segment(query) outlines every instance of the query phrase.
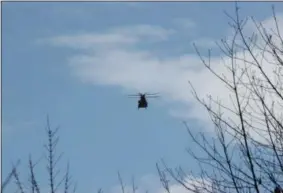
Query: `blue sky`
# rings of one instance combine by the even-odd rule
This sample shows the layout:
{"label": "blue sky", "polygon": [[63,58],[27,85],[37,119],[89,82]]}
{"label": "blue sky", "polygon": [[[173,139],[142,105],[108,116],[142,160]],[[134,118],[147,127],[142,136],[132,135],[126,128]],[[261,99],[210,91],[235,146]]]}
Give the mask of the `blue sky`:
{"label": "blue sky", "polygon": [[[118,3],[70,2],[36,3],[4,2],[2,10],[2,102],[2,123],[3,177],[10,171],[10,163],[20,158],[22,160],[21,171],[23,179],[27,173],[26,169],[28,154],[32,154],[34,159],[40,158],[44,152],[43,145],[47,140],[45,135],[46,115],[50,115],[51,127],[60,126],[58,152],[65,152],[61,164],[62,166],[70,159],[72,177],[78,181],[78,192],[94,191],[100,187],[109,190],[118,184],[116,173],[119,169],[126,182],[134,175],[138,180],[156,174],[155,163],[163,157],[171,167],[182,165],[197,172],[196,165],[185,152],[185,147],[194,145],[188,139],[182,120],[189,120],[189,125],[195,132],[206,129],[206,121],[200,108],[190,95],[188,80],[194,81],[202,94],[210,88],[209,79],[201,71],[202,67],[192,47],[192,42],[196,42],[203,51],[214,46],[213,41],[229,35],[228,18],[224,15],[223,10],[233,13],[235,4],[228,2],[217,3],[199,2],[175,3],[171,2],[157,3]],[[271,18],[271,5],[274,4],[277,12],[282,14],[283,6],[279,3],[265,3],[240,3],[242,17],[254,16],[259,22]],[[160,92],[161,99],[151,99],[148,110],[137,110],[137,100],[127,98],[127,94],[132,94],[138,92]],[[45,164],[44,159],[38,167],[38,177],[46,181],[42,183],[42,187],[47,187]],[[218,57],[220,53],[215,48],[213,54]]]}

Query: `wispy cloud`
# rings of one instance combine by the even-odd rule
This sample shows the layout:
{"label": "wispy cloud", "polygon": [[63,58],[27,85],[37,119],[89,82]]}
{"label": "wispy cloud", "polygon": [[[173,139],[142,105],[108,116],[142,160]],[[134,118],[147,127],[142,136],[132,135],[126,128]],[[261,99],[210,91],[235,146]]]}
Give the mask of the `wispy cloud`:
{"label": "wispy cloud", "polygon": [[[152,192],[159,193],[164,193],[168,192],[161,186],[161,183],[158,176],[150,174],[150,175],[143,176],[140,180],[139,178],[135,183],[136,189],[137,187],[136,193]],[[187,187],[193,189],[191,190],[195,190],[197,186],[202,186],[207,188],[207,190],[203,189],[203,190],[199,189],[199,191],[208,192],[210,183],[208,181],[199,179],[192,176],[188,176],[184,178],[184,183]],[[179,183],[175,183],[169,182],[169,186],[170,192],[175,193],[188,193],[193,192],[195,191],[190,191],[180,184]],[[128,183],[124,181],[123,183],[125,192],[133,192],[132,189],[133,191],[132,182]],[[111,193],[122,193],[121,185],[116,185],[115,187],[111,188]]]}
{"label": "wispy cloud", "polygon": [[98,33],[97,32],[93,33],[82,34],[70,35],[65,35],[49,38],[41,39],[37,41],[40,43],[49,43],[58,46],[65,46],[78,49],[84,49],[97,48],[101,50],[103,48],[110,48],[114,47],[119,48],[132,45],[136,45],[138,43],[146,43],[163,41],[167,40],[170,35],[174,34],[175,31],[172,29],[168,29],[158,26],[146,25],[140,24],[142,25],[128,26],[118,27],[105,31]]}
{"label": "wispy cloud", "polygon": [[[61,38],[61,45],[70,46],[67,42],[73,42],[71,46],[84,47],[79,44],[86,45],[91,44],[92,46],[96,44],[91,42],[111,42],[112,47],[107,47],[103,49],[99,46],[95,53],[87,53],[70,57],[68,61],[73,73],[82,81],[87,83],[119,86],[124,89],[134,91],[160,92],[164,101],[169,102],[177,102],[183,105],[181,111],[169,109],[172,114],[184,117],[194,118],[201,121],[205,124],[210,122],[209,117],[195,100],[190,91],[188,81],[191,81],[200,97],[204,97],[209,94],[221,100],[222,104],[233,107],[233,102],[225,85],[204,67],[200,59],[195,53],[191,54],[180,54],[179,56],[161,55],[157,55],[152,51],[149,45],[146,50],[138,47],[141,43],[148,42],[155,40],[163,41],[169,38],[173,31],[177,32],[176,29],[172,31],[161,27],[145,25],[139,25],[137,26],[116,28],[111,30],[101,39],[87,37],[83,35],[71,37],[63,43]],[[215,71],[228,77],[231,77],[228,69],[224,64],[229,64],[230,60],[228,57],[215,56],[211,58],[211,65]],[[271,19],[268,19],[263,22],[268,29],[275,26],[270,23]],[[212,40],[208,39],[203,39],[202,46],[209,46]],[[226,111],[225,116],[237,120],[237,118],[232,114]],[[244,52],[237,53],[239,57],[244,56]],[[138,46],[129,48],[128,44]],[[246,56],[246,60],[252,60],[252,58]],[[272,58],[271,54],[265,58]],[[113,37],[107,40],[106,36]],[[238,65],[244,65],[240,61]],[[272,73],[271,67],[268,71]],[[85,37],[82,42],[81,37]]]}
{"label": "wispy cloud", "polygon": [[123,34],[129,36],[135,36],[139,37],[150,38],[150,39],[155,38],[159,40],[165,40],[176,31],[172,29],[168,29],[158,26],[143,24],[144,25],[129,26],[117,28],[113,30],[114,33],[118,33]]}
{"label": "wispy cloud", "polygon": [[19,133],[28,131],[30,129],[34,127],[37,123],[38,122],[30,120],[26,120],[24,121],[20,121],[11,123],[5,122],[3,122],[2,129],[3,133],[5,136],[14,134],[15,133],[19,134]]}
{"label": "wispy cloud", "polygon": [[78,49],[87,49],[95,47],[102,45],[114,45],[121,44],[125,45],[137,43],[139,39],[136,37],[130,37],[123,34],[84,34],[82,35],[67,35],[46,39],[48,42],[54,45],[61,46],[65,46]]}
{"label": "wispy cloud", "polygon": [[196,24],[192,19],[188,18],[175,18],[173,22],[179,27],[186,29],[186,30],[195,28],[196,26]]}
{"label": "wispy cloud", "polygon": [[200,38],[195,40],[194,40],[190,43],[195,43],[197,47],[202,48],[210,49],[213,48],[217,47],[216,40],[211,38]]}

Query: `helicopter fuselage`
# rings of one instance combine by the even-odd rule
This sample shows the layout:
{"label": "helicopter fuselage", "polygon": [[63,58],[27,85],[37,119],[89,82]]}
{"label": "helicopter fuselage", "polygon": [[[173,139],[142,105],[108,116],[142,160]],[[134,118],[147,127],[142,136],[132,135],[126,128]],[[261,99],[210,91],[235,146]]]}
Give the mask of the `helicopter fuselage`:
{"label": "helicopter fuselage", "polygon": [[138,109],[141,108],[147,108],[148,104],[146,99],[144,95],[142,95],[139,100],[138,103]]}
{"label": "helicopter fuselage", "polygon": [[145,108],[145,110],[148,106],[147,96],[149,98],[155,98],[160,97],[155,95],[158,93],[153,94],[147,93],[137,93],[139,94],[131,95],[127,95],[130,97],[139,97],[138,104],[138,109],[143,108]]}

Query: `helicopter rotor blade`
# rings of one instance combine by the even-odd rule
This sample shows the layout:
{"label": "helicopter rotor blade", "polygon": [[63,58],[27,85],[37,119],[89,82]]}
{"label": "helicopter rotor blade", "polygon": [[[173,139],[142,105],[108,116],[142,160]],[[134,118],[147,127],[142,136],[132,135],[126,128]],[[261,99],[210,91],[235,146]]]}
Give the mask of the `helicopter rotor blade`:
{"label": "helicopter rotor blade", "polygon": [[145,93],[146,96],[158,95],[160,93]]}
{"label": "helicopter rotor blade", "polygon": [[160,98],[160,96],[148,96],[145,98]]}
{"label": "helicopter rotor blade", "polygon": [[137,94],[132,94],[134,95],[126,95],[130,97],[130,96],[135,97],[139,97],[141,95]]}

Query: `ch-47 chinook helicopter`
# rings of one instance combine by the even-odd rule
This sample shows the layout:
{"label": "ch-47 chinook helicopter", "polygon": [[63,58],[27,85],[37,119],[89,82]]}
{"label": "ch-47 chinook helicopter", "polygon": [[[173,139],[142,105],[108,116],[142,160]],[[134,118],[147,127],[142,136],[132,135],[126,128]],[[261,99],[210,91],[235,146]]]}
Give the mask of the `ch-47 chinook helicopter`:
{"label": "ch-47 chinook helicopter", "polygon": [[135,97],[133,98],[139,97],[140,99],[138,101],[138,109],[143,108],[147,109],[146,108],[148,107],[148,103],[146,98],[156,98],[160,97],[156,95],[159,93],[137,93],[139,94],[131,95],[127,95],[131,98]]}

